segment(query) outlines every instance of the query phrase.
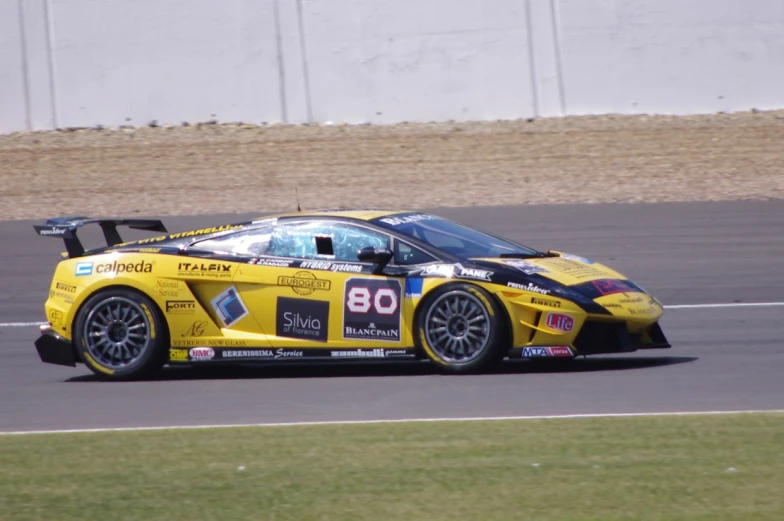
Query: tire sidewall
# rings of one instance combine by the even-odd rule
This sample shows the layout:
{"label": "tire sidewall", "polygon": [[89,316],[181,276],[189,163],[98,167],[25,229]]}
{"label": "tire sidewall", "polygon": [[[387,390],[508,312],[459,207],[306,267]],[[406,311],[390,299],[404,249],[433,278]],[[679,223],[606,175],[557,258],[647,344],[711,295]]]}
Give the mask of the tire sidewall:
{"label": "tire sidewall", "polygon": [[[140,378],[151,374],[162,367],[167,353],[166,347],[168,334],[166,325],[158,308],[151,299],[134,290],[122,288],[113,288],[102,290],[88,298],[78,312],[74,324],[74,344],[80,360],[97,375],[109,379],[119,379]],[[91,310],[104,301],[113,297],[121,297],[137,302],[145,313],[150,324],[150,333],[151,339],[142,355],[131,364],[120,369],[105,367],[91,356],[85,340],[85,327],[87,318]]]}
{"label": "tire sidewall", "polygon": [[[432,360],[441,371],[452,373],[470,373],[479,371],[487,368],[502,358],[503,341],[506,336],[504,328],[505,324],[502,308],[489,293],[480,287],[470,283],[456,282],[445,284],[431,291],[419,305],[415,314],[415,325],[414,329],[415,343],[422,357]],[[489,317],[489,338],[482,352],[477,357],[465,362],[455,362],[442,359],[429,345],[424,328],[424,323],[428,310],[441,295],[455,291],[462,291],[478,299],[482,304]]]}

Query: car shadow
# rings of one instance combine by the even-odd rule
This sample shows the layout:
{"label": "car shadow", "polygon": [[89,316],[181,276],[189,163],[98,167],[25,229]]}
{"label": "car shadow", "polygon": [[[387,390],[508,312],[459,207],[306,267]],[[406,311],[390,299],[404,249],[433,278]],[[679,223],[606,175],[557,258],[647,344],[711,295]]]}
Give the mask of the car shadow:
{"label": "car shadow", "polygon": [[[342,361],[323,364],[296,362],[288,362],[259,365],[184,366],[164,368],[160,373],[144,380],[151,381],[262,379],[375,377],[443,376],[454,377],[456,375],[443,375],[432,363],[425,361],[400,361],[377,363],[364,361],[350,362]],[[579,373],[590,372],[621,371],[669,366],[697,361],[697,357],[668,356],[664,357],[604,357],[555,360],[531,360],[507,361],[496,367],[481,373],[486,375]],[[104,381],[100,377],[90,374],[69,378],[66,382],[91,382]]]}

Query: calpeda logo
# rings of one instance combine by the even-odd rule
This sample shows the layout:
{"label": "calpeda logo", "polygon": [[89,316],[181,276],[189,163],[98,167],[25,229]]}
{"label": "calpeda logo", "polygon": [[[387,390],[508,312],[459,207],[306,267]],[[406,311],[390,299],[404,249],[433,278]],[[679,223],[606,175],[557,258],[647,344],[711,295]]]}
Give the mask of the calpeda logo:
{"label": "calpeda logo", "polygon": [[141,261],[137,263],[124,263],[116,261],[112,263],[100,264],[96,265],[96,273],[152,273],[152,264],[145,261]]}
{"label": "calpeda logo", "polygon": [[294,292],[300,295],[309,295],[318,290],[330,290],[331,286],[331,281],[317,278],[314,274],[306,271],[300,271],[291,276],[279,276],[277,284],[280,286],[287,286],[292,288]]}

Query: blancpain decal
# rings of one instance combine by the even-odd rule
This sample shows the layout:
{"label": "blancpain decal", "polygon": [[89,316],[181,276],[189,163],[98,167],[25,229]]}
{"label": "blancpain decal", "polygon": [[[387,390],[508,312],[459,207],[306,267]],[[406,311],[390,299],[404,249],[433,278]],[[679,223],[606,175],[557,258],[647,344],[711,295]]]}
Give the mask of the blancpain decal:
{"label": "blancpain decal", "polygon": [[547,295],[551,293],[551,290],[544,289],[529,282],[527,285],[520,284],[509,282],[506,286],[513,288],[532,292],[544,295]]}
{"label": "blancpain decal", "polygon": [[370,323],[368,328],[359,328],[346,326],[344,332],[344,338],[360,338],[372,340],[376,339],[385,340],[392,340],[397,341],[400,337],[398,330],[381,329],[377,328],[374,323]]}

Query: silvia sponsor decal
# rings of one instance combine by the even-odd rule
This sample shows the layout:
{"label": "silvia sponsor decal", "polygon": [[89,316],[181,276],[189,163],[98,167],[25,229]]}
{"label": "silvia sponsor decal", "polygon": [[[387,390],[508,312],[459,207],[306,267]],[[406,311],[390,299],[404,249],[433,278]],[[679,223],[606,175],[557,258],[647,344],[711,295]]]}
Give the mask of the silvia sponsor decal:
{"label": "silvia sponsor decal", "polygon": [[574,319],[569,315],[561,313],[548,313],[546,321],[546,325],[553,330],[565,332],[570,332],[574,326]]}
{"label": "silvia sponsor decal", "polygon": [[177,271],[179,276],[202,277],[227,278],[232,278],[231,268],[231,264],[221,263],[208,263],[186,262],[179,262]]}
{"label": "silvia sponsor decal", "polygon": [[167,300],[165,304],[166,313],[176,315],[180,315],[195,314],[196,304],[194,300]]}
{"label": "silvia sponsor decal", "polygon": [[326,261],[302,261],[299,267],[306,269],[310,269],[327,271],[338,272],[358,273],[362,272],[363,266],[360,264],[342,263],[338,263]]}
{"label": "silvia sponsor decal", "polygon": [[232,286],[223,291],[210,302],[224,326],[228,327],[236,322],[246,316],[249,312],[236,289]]}
{"label": "silvia sponsor decal", "polygon": [[287,286],[292,288],[294,292],[300,295],[309,295],[318,290],[328,291],[331,287],[331,281],[323,279],[319,279],[313,274],[307,271],[300,271],[291,276],[279,276],[276,283],[280,286]]}
{"label": "silvia sponsor decal", "polygon": [[530,282],[527,285],[510,282],[506,286],[513,288],[523,290],[540,294],[547,295],[551,293],[551,290],[545,289],[538,286]]}
{"label": "silvia sponsor decal", "polygon": [[329,311],[329,302],[323,301],[306,300],[283,297],[278,297],[276,311],[276,332],[277,336],[324,342],[327,341],[328,335]]}
{"label": "silvia sponsor decal", "polygon": [[402,285],[399,280],[391,279],[349,278],[345,285],[343,307],[343,339],[372,340],[397,342],[401,340],[401,302]]}
{"label": "silvia sponsor decal", "polygon": [[215,351],[210,347],[197,347],[190,349],[189,354],[190,359],[194,361],[205,361],[213,359],[215,356]]}
{"label": "silvia sponsor decal", "polygon": [[548,270],[540,266],[538,266],[530,262],[523,260],[519,260],[513,259],[504,261],[505,264],[515,268],[519,270],[528,275],[543,273],[548,273]]}
{"label": "silvia sponsor decal", "polygon": [[92,275],[93,271],[93,262],[77,262],[75,268],[75,276],[83,276]]}

